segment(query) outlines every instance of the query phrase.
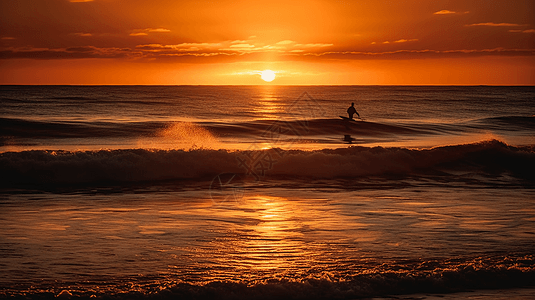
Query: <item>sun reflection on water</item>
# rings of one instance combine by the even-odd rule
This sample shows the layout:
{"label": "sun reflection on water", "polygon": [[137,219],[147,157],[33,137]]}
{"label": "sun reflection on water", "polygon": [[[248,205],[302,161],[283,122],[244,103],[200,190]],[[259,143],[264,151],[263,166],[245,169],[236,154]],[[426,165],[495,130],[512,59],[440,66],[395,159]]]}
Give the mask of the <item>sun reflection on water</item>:
{"label": "sun reflection on water", "polygon": [[264,196],[252,196],[245,199],[240,207],[220,209],[218,215],[234,216],[239,215],[243,220],[229,225],[226,231],[226,236],[217,240],[213,246],[218,249],[212,257],[220,266],[224,266],[231,270],[240,269],[244,276],[248,273],[256,274],[261,273],[272,274],[274,270],[292,267],[298,267],[306,261],[305,257],[309,254],[302,238],[303,234],[301,231],[302,225],[300,221],[300,211],[292,202],[285,198]]}
{"label": "sun reflection on water", "polygon": [[290,202],[284,198],[260,196],[248,199],[247,205],[255,208],[258,214],[258,222],[248,228],[250,238],[242,240],[237,243],[237,252],[240,253],[242,263],[256,270],[265,270],[283,268],[298,264],[300,262],[294,258],[304,257],[308,254],[304,246],[301,238],[303,234],[299,230],[302,225],[298,216],[299,210]]}
{"label": "sun reflection on water", "polygon": [[280,118],[280,115],[285,109],[278,97],[280,97],[280,93],[276,93],[276,87],[272,86],[260,86],[258,92],[258,96],[253,97],[255,101],[253,111],[257,119],[275,120]]}
{"label": "sun reflection on water", "polygon": [[[218,236],[196,252],[194,260],[201,257],[212,265],[218,266],[202,276],[206,280],[214,280],[231,277],[241,280],[253,278],[257,281],[263,278],[275,278],[293,281],[296,275],[307,277],[320,278],[331,272],[337,273],[346,266],[352,264],[354,260],[362,260],[361,248],[348,245],[358,240],[374,241],[376,233],[364,230],[367,225],[356,221],[359,217],[339,215],[338,210],[328,208],[329,199],[316,199],[317,203],[310,205],[305,199],[278,197],[263,195],[246,196],[238,205],[213,209],[214,219],[227,220],[225,228],[213,228]],[[331,265],[332,270],[316,271],[327,265]]]}

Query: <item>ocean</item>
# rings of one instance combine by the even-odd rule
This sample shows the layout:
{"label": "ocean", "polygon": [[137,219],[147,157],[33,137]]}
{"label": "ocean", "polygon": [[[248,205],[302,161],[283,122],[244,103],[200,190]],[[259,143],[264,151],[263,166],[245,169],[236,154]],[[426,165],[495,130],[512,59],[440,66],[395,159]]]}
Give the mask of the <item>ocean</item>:
{"label": "ocean", "polygon": [[[535,291],[535,87],[452,86],[0,86],[0,298],[19,299],[373,299],[503,299],[507,298],[534,299]],[[352,102],[359,114],[352,121],[341,119]]]}

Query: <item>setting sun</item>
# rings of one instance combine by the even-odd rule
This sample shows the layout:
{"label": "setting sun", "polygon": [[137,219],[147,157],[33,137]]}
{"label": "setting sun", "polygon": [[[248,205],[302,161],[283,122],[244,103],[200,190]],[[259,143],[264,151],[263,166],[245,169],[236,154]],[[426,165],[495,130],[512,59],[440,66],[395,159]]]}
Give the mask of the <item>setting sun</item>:
{"label": "setting sun", "polygon": [[273,81],[275,79],[276,75],[274,71],[270,70],[263,70],[265,71],[261,71],[261,77],[264,81],[269,82]]}

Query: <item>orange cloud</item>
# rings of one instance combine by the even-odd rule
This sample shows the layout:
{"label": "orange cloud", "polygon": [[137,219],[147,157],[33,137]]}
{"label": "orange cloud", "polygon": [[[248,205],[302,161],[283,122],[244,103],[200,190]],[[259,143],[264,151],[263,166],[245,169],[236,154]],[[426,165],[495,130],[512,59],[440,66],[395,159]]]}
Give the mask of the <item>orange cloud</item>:
{"label": "orange cloud", "polygon": [[[386,41],[382,42],[382,44],[399,43],[411,42],[418,41],[418,39],[400,39],[392,42],[388,41]],[[374,45],[377,43],[375,42],[370,43],[373,45]]]}
{"label": "orange cloud", "polygon": [[228,47],[235,48],[243,48],[247,49],[251,48],[255,48],[255,45],[245,44],[233,44]]}
{"label": "orange cloud", "polygon": [[157,32],[162,33],[167,32],[171,32],[171,30],[163,28],[147,28],[149,29],[145,29],[149,32]]}
{"label": "orange cloud", "polygon": [[409,42],[418,41],[418,39],[408,39],[410,40],[405,39],[401,39],[393,42],[396,43],[400,43]]}
{"label": "orange cloud", "polygon": [[147,28],[145,29],[137,29],[133,30],[133,32],[128,35],[133,36],[147,36],[149,32],[150,33],[167,33],[171,32],[171,30],[164,28]]}
{"label": "orange cloud", "polygon": [[136,48],[143,51],[155,53],[158,52],[167,55],[173,55],[173,52],[196,52],[191,55],[197,55],[200,53],[205,53],[205,55],[209,53],[228,54],[244,54],[268,52],[273,52],[282,54],[287,53],[296,53],[316,51],[323,48],[333,46],[333,44],[327,43],[318,43],[300,44],[290,40],[285,40],[272,44],[258,43],[252,44],[245,40],[234,40],[232,41],[225,41],[218,43],[185,43],[174,45],[151,44],[143,45],[137,45]]}
{"label": "orange cloud", "polygon": [[314,44],[295,44],[295,47],[314,48],[321,47],[328,47],[333,46],[333,44],[327,43],[316,43]]}
{"label": "orange cloud", "polygon": [[431,58],[460,58],[470,56],[476,57],[481,56],[535,56],[535,49],[513,49],[495,48],[493,49],[466,49],[444,50],[423,49],[421,50],[400,50],[380,52],[349,51],[337,52],[307,53],[302,55],[303,57],[310,56],[320,57],[324,56],[330,58],[353,60],[378,58],[387,59]]}
{"label": "orange cloud", "polygon": [[[268,45],[234,44],[230,41],[218,43],[185,43],[173,45],[151,44],[138,45],[132,48],[104,47],[85,46],[81,47],[55,48],[43,48],[13,47],[0,50],[0,59],[15,59],[19,58],[40,59],[68,59],[101,58],[152,59],[170,59],[190,61],[194,58],[196,62],[225,62],[241,60],[246,61],[262,61],[265,57],[264,53],[274,53],[277,61],[300,60],[310,60],[306,57],[315,57],[319,61],[332,58],[350,60],[357,60],[378,58],[387,59],[407,59],[432,57],[436,58],[447,57],[486,56],[535,56],[535,49],[498,48],[486,49],[458,49],[448,50],[426,49],[401,49],[390,51],[323,51],[333,44],[295,44],[302,47],[289,47]],[[407,40],[403,39],[392,42],[400,45],[417,39]],[[535,32],[535,30],[529,31],[525,32]]]}
{"label": "orange cloud", "polygon": [[535,29],[530,29],[526,30],[509,30],[509,32],[518,33],[535,33]]}
{"label": "orange cloud", "polygon": [[279,42],[275,43],[278,45],[287,45],[295,43],[294,41],[288,40],[284,40]]}
{"label": "orange cloud", "polygon": [[446,10],[440,10],[442,11],[438,11],[433,14],[435,14],[439,15],[444,14],[454,14],[457,12]]}
{"label": "orange cloud", "polygon": [[132,52],[131,49],[125,48],[99,48],[91,46],[85,46],[83,47],[55,48],[54,49],[44,48],[13,48],[0,51],[0,59],[22,58],[39,59],[72,59],[95,58],[121,58],[139,56],[139,53]]}
{"label": "orange cloud", "polygon": [[511,23],[499,23],[487,22],[485,23],[481,23],[465,25],[465,26],[469,27],[474,26],[483,26],[500,27],[510,27],[521,26],[525,26],[523,25]]}
{"label": "orange cloud", "polygon": [[202,51],[207,52],[214,52],[222,44],[216,43],[181,43],[183,44],[171,45],[152,44],[142,45],[137,45],[136,48],[143,51],[148,52],[158,52],[164,54],[172,54],[175,52],[198,52]]}
{"label": "orange cloud", "polygon": [[462,12],[458,12],[447,10],[442,10],[438,11],[432,14],[440,15],[455,14],[467,14],[470,12],[468,11]]}

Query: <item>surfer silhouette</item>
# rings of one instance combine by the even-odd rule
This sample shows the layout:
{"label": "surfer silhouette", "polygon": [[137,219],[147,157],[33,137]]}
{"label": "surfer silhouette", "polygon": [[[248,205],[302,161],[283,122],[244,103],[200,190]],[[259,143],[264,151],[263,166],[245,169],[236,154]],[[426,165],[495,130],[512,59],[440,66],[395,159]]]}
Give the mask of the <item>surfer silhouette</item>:
{"label": "surfer silhouette", "polygon": [[360,115],[359,114],[354,107],[354,103],[351,103],[351,105],[347,110],[348,116],[349,114],[349,119],[353,119],[353,115],[356,114],[360,119]]}

